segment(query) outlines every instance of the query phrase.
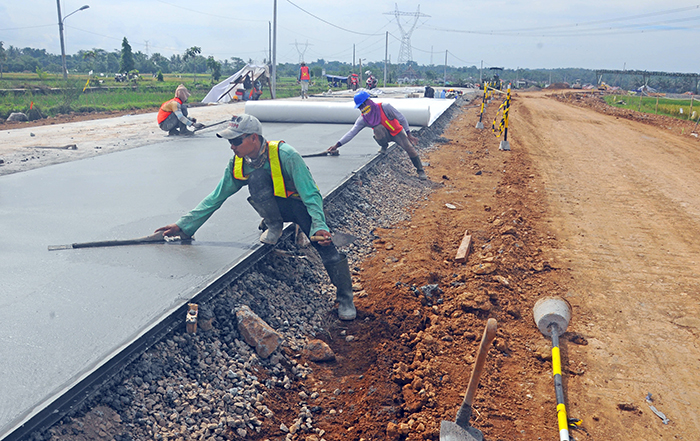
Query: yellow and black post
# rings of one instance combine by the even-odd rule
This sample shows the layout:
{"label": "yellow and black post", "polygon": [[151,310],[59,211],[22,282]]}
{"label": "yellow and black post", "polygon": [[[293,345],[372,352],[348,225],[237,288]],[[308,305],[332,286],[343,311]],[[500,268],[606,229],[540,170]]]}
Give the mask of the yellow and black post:
{"label": "yellow and black post", "polygon": [[488,83],[485,83],[484,86],[483,98],[482,100],[479,118],[479,120],[476,126],[477,129],[483,129],[484,127],[482,121],[484,111],[485,107],[488,97]]}
{"label": "yellow and black post", "polygon": [[499,150],[510,151],[510,146],[507,140],[508,128],[509,113],[511,98],[511,85],[509,84],[508,86],[506,99],[505,104],[503,121],[504,127],[504,139],[500,143]]}
{"label": "yellow and black post", "polygon": [[560,331],[557,324],[552,324],[551,327],[552,351],[552,360],[553,374],[557,404],[557,418],[560,437],[560,441],[570,441],[570,437],[568,429],[569,425],[567,415],[563,387],[561,368],[561,357],[559,345],[559,336]]}

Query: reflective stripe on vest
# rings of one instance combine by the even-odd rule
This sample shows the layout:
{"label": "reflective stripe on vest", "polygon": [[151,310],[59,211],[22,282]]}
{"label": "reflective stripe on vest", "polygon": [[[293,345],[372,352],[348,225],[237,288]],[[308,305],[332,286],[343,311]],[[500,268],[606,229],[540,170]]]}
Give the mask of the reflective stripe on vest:
{"label": "reflective stripe on vest", "polygon": [[[285,141],[268,141],[268,153],[273,184],[274,195],[278,197],[285,198],[296,195],[298,193],[291,191],[287,191],[285,186],[281,163],[279,157],[279,145]],[[249,176],[244,176],[243,169],[243,158],[236,156],[234,162],[233,177],[238,180],[247,180]]]}
{"label": "reflective stripe on vest", "polygon": [[309,66],[303,66],[299,69],[301,70],[300,80],[310,80]]}
{"label": "reflective stripe on vest", "polygon": [[391,136],[395,136],[401,132],[403,128],[397,119],[389,120],[383,110],[382,104],[380,102],[378,105],[380,110],[381,120],[382,125],[388,129],[391,135]]}
{"label": "reflective stripe on vest", "polygon": [[172,111],[168,111],[164,110],[165,106],[173,101],[175,101],[182,105],[182,101],[178,98],[176,97],[163,103],[160,108],[157,116],[157,120],[158,124],[162,123],[166,119],[173,113]]}

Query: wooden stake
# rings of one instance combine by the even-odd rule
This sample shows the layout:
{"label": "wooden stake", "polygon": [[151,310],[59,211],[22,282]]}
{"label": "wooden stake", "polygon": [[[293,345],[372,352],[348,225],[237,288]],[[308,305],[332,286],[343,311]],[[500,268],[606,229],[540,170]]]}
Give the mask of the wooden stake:
{"label": "wooden stake", "polygon": [[467,259],[471,245],[471,236],[468,230],[466,230],[463,238],[455,257],[455,261],[459,263],[466,263]]}

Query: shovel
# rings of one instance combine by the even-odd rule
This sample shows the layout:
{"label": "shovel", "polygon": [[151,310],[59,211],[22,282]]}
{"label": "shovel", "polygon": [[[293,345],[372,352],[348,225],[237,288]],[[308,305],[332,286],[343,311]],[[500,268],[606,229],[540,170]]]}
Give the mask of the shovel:
{"label": "shovel", "polygon": [[[341,247],[348,245],[354,242],[358,238],[354,236],[346,233],[339,232],[331,234],[332,241],[336,246]],[[327,240],[327,238],[323,236],[311,236],[309,239],[314,242],[317,242]]]}
{"label": "shovel", "polygon": [[488,351],[496,335],[497,325],[497,321],[493,318],[489,318],[487,322],[478,352],[466,393],[461,406],[458,411],[455,422],[447,421],[442,420],[440,430],[440,441],[483,441],[483,433],[470,425],[470,420],[472,412],[472,403],[479,381]]}
{"label": "shovel", "polygon": [[[148,236],[133,239],[100,241],[92,242],[76,243],[64,245],[51,245],[47,247],[49,251],[72,249],[82,248],[101,247],[144,244],[157,243],[165,243],[166,239],[161,231]],[[184,239],[180,238],[180,240],[193,240],[191,239]],[[168,241],[172,239],[169,237]]]}

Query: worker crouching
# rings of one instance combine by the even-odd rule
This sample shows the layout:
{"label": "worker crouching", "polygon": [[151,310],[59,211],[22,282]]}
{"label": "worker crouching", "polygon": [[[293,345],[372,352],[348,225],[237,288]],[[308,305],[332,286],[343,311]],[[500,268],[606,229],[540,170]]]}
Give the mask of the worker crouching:
{"label": "worker crouching", "polygon": [[355,108],[359,109],[361,113],[351,129],[334,145],[328,148],[327,152],[332,155],[337,155],[339,147],[346,144],[358,134],[363,128],[372,127],[375,141],[380,145],[380,153],[384,153],[392,140],[402,147],[415,167],[418,175],[422,179],[427,179],[418,153],[414,145],[419,140],[411,134],[408,122],[404,116],[389,103],[376,103],[370,99],[369,93],[363,90],[354,95]]}
{"label": "worker crouching", "polygon": [[162,104],[157,115],[157,121],[162,131],[167,131],[169,136],[178,135],[191,135],[195,132],[189,130],[188,127],[192,126],[196,129],[204,128],[203,124],[197,122],[196,118],[189,118],[186,103],[191,93],[181,84],[176,88],[175,97]]}
{"label": "worker crouching", "polygon": [[326,239],[312,244],[319,254],[331,280],[337,289],[338,314],[341,320],[355,320],[356,310],[353,300],[352,281],[346,256],[338,251],[332,241],[323,210],[323,199],[313,178],[303,159],[293,147],[283,141],[268,141],[263,137],[262,125],[254,116],[242,115],[234,118],[227,128],[216,135],[220,138],[227,139],[235,155],[229,162],[228,166],[216,189],[194,209],[179,219],[176,223],[159,228],[156,232],[162,231],[165,236],[191,236],[226,200],[244,186],[248,186],[250,196],[248,201],[263,219],[260,242],[273,245],[281,238],[284,222],[292,222],[298,225],[307,236],[321,236]]}

